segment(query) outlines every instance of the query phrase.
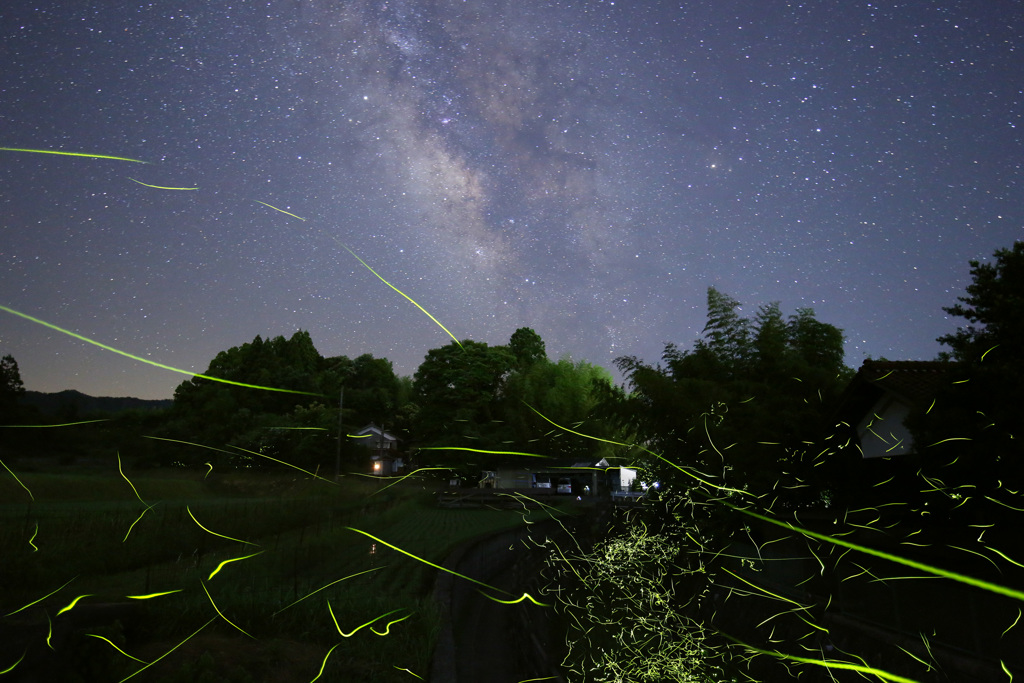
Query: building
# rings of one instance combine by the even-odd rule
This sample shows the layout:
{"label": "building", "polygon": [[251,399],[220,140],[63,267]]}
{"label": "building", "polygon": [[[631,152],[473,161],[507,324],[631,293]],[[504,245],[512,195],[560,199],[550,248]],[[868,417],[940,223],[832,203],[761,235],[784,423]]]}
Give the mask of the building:
{"label": "building", "polygon": [[354,443],[369,450],[371,462],[372,474],[380,476],[388,476],[399,473],[404,467],[404,460],[400,455],[398,438],[372,423],[371,423],[356,432],[348,435]]}
{"label": "building", "polygon": [[940,388],[950,381],[949,373],[956,365],[941,361],[903,361],[865,360],[840,400],[839,419],[853,429],[857,446],[865,459],[908,454],[914,447],[913,437],[905,425],[906,418],[915,410],[926,410]]}
{"label": "building", "polygon": [[603,458],[596,462],[580,462],[529,467],[506,467],[482,472],[479,488],[531,490],[536,493],[572,495],[579,496],[605,494],[621,491],[628,491],[636,477],[636,470],[612,466]]}

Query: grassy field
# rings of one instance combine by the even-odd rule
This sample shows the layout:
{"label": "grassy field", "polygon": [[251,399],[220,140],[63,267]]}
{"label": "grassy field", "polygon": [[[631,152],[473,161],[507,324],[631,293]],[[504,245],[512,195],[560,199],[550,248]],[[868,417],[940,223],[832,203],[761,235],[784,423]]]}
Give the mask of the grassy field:
{"label": "grassy field", "polygon": [[[407,681],[426,676],[438,622],[429,594],[437,570],[387,546],[393,545],[437,564],[462,540],[524,523],[525,512],[502,510],[447,510],[436,507],[433,483],[413,478],[384,489],[389,482],[349,476],[336,485],[299,474],[227,474],[181,471],[118,474],[116,459],[107,471],[98,473],[28,472],[0,473],[0,583],[1,671],[28,651],[19,671],[28,671],[32,662],[57,657],[69,663],[68,680],[122,680],[155,661],[133,680],[311,681],[330,650],[322,680]],[[47,641],[61,651],[47,653]],[[56,616],[79,596],[73,608]]]}

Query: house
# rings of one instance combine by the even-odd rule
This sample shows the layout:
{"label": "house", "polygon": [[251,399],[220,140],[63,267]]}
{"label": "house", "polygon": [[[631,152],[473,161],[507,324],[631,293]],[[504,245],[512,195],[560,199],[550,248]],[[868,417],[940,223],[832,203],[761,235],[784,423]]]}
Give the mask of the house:
{"label": "house", "polygon": [[619,467],[608,470],[610,477],[609,482],[612,494],[628,492],[631,491],[636,480],[637,476],[637,470],[633,468],[622,467]]}
{"label": "house", "polygon": [[521,489],[529,489],[541,494],[568,494],[577,496],[603,494],[616,491],[629,490],[636,476],[636,470],[611,466],[604,458],[596,462],[580,462],[529,467],[507,467],[483,472],[479,484],[480,488]]}
{"label": "house", "polygon": [[939,389],[950,381],[949,373],[956,365],[941,361],[903,361],[865,360],[840,399],[839,421],[849,425],[855,433],[855,443],[865,459],[907,454],[914,448],[913,437],[903,422],[915,410],[928,408]]}
{"label": "house", "polygon": [[380,476],[389,476],[398,473],[404,466],[404,462],[399,453],[399,439],[371,422],[357,432],[348,435],[354,443],[365,448],[369,451],[372,464],[372,474]]}

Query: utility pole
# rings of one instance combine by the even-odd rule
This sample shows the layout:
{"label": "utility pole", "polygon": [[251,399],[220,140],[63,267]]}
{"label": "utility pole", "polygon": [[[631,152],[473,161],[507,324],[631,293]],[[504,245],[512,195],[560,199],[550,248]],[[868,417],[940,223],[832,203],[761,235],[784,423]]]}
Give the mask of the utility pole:
{"label": "utility pole", "polygon": [[339,405],[338,432],[337,438],[336,453],[335,483],[339,482],[340,478],[341,452],[342,448],[342,440],[344,436],[344,430],[342,424],[344,390],[342,386],[340,390]]}

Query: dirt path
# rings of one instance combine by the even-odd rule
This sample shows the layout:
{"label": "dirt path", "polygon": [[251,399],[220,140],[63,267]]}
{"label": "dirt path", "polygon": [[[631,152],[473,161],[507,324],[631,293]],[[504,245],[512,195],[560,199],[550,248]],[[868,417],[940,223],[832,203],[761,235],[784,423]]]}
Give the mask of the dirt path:
{"label": "dirt path", "polygon": [[[495,602],[477,593],[468,598],[460,615],[453,615],[455,622],[454,631],[456,650],[456,673],[458,682],[485,681],[492,683],[515,683],[531,677],[525,673],[519,646],[518,627],[515,613],[516,607]],[[486,580],[491,585],[515,593],[513,569],[509,568]]]}
{"label": "dirt path", "polygon": [[[448,575],[440,584],[447,587],[435,595],[450,608],[448,636],[440,641],[435,656],[432,681],[436,683],[517,683],[524,680],[542,679],[557,683],[562,681],[557,672],[558,652],[552,609],[524,601],[511,605],[499,603],[486,597],[470,582]],[[544,551],[528,550],[528,544],[516,539],[521,531],[496,535],[452,555],[445,566],[508,593],[500,598],[513,600],[527,592],[538,598],[538,574],[543,564]]]}

